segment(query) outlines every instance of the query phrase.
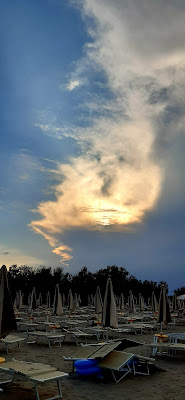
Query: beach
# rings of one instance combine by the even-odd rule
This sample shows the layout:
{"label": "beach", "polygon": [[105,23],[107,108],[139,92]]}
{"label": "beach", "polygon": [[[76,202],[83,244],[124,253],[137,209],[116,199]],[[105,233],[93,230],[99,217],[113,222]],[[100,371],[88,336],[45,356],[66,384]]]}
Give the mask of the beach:
{"label": "beach", "polygon": [[[1,356],[5,358],[6,362],[11,361],[13,359],[29,362],[38,362],[51,365],[61,371],[69,373],[69,377],[64,377],[61,381],[62,392],[64,400],[90,399],[99,400],[103,398],[107,400],[117,399],[132,400],[150,399],[155,400],[160,398],[164,400],[180,400],[184,399],[185,393],[185,358],[172,358],[165,356],[161,357],[157,356],[156,361],[158,366],[165,369],[165,372],[157,371],[148,376],[140,375],[133,376],[129,374],[121,381],[117,385],[111,378],[106,381],[99,380],[95,378],[83,378],[72,372],[72,362],[64,361],[63,356],[72,357],[80,347],[73,342],[64,342],[61,347],[54,347],[50,348],[42,339],[38,344],[28,344],[24,342],[21,345],[21,351],[18,350],[16,346],[11,346],[8,355],[2,346],[1,351]],[[16,377],[14,382],[3,387],[4,391],[0,395],[2,400],[17,400],[21,399],[30,400],[34,399],[35,395],[31,384],[21,377]],[[40,400],[56,395],[56,381],[39,386]],[[152,343],[154,332],[147,334],[139,335],[127,334],[122,336],[139,342]],[[141,355],[149,356],[150,352],[150,347],[142,345],[137,347],[130,347],[124,351]],[[181,326],[174,327],[172,325],[169,330],[165,331],[165,335],[171,332],[185,332],[185,327]],[[16,335],[20,337],[25,337],[24,333],[17,332]]]}

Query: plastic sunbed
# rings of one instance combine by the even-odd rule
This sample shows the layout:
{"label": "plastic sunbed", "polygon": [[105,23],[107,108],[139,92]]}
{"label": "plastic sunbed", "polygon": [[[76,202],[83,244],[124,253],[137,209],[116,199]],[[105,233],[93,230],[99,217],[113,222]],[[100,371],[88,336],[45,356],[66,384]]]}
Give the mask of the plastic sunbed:
{"label": "plastic sunbed", "polygon": [[[28,332],[27,335],[27,343],[37,343],[39,338],[46,338],[49,346],[51,349],[51,343],[55,342],[54,343],[56,344],[57,342],[61,348],[61,344],[64,340],[65,339],[65,335],[60,333],[54,333],[38,331],[33,331],[35,332]],[[35,338],[35,340],[33,341],[28,341],[30,340],[29,337],[31,336]]]}
{"label": "plastic sunbed", "polygon": [[116,383],[120,382],[127,374],[132,373],[135,375],[138,374],[145,375],[149,375],[149,366],[155,363],[155,359],[147,357],[141,356],[126,352],[113,350],[98,363],[98,366],[104,369],[106,369],[110,370],[114,379]]}
{"label": "plastic sunbed", "polygon": [[21,338],[16,336],[10,335],[7,336],[3,339],[0,340],[0,344],[1,342],[5,347],[7,354],[9,351],[9,346],[13,344],[17,344],[20,351],[20,343],[25,341],[25,338]]}
{"label": "plastic sunbed", "polygon": [[54,367],[40,363],[35,363],[13,360],[10,362],[6,362],[0,365],[0,369],[12,375],[12,383],[16,374],[25,378],[32,383],[35,391],[35,396],[36,400],[40,400],[39,392],[38,389],[38,385],[46,383],[55,380],[57,383],[58,391],[58,395],[53,397],[48,398],[44,399],[47,400],[62,399],[62,393],[60,383],[60,379],[68,375],[68,374],[58,370]]}

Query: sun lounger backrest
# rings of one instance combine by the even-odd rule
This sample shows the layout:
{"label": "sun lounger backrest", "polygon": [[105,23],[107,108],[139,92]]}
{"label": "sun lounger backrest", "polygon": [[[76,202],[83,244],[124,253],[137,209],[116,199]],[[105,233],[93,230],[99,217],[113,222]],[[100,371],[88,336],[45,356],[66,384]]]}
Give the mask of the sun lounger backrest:
{"label": "sun lounger backrest", "polygon": [[122,368],[132,359],[134,358],[134,355],[135,354],[118,351],[113,350],[104,358],[98,364],[100,367],[110,369],[119,371]]}
{"label": "sun lounger backrest", "polygon": [[75,351],[74,357],[77,359],[91,358],[91,354],[92,355],[101,347],[98,345],[96,346],[83,346],[85,347],[81,346],[80,348],[81,349],[76,352]]}
{"label": "sun lounger backrest", "polygon": [[92,356],[87,358],[90,358],[94,359],[97,358],[103,358],[108,354],[114,349],[118,347],[121,343],[121,341],[119,342],[117,342],[105,344],[101,347],[95,352],[93,353],[95,354],[91,355]]}

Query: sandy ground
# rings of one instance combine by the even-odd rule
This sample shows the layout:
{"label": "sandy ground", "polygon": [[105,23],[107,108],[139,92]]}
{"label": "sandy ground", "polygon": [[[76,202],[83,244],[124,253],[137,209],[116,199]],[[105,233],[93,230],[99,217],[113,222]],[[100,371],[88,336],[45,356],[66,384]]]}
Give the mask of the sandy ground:
{"label": "sandy ground", "polygon": [[[18,350],[16,346],[12,345],[9,354],[6,354],[2,346],[0,355],[9,361],[13,358],[24,361],[40,362],[54,366],[61,371],[68,372],[70,376],[63,378],[62,383],[63,400],[77,400],[81,399],[85,400],[89,399],[98,400],[103,399],[110,400],[114,399],[135,400],[156,400],[160,399],[165,400],[183,400],[185,397],[185,358],[181,358],[157,357],[157,364],[161,367],[166,369],[166,372],[156,372],[148,376],[136,375],[138,376],[129,375],[124,378],[120,383],[116,384],[111,378],[106,381],[78,377],[75,373],[72,373],[72,362],[68,362],[64,361],[63,356],[73,356],[77,349],[76,343],[64,342],[61,347],[55,347],[49,348],[47,344],[43,342],[39,342],[39,344],[27,344],[23,342],[21,346],[21,351]],[[23,399],[30,400],[35,398],[31,383],[26,382],[23,378],[16,378],[15,382],[8,385],[4,386],[4,390],[0,395],[0,400],[18,400]],[[41,400],[56,395],[56,383],[50,383],[40,386],[39,391]],[[142,342],[149,343],[153,342],[153,333],[135,336],[137,335],[126,334],[122,337],[130,338]],[[125,351],[143,355],[149,355],[150,348],[142,345],[134,348],[129,348]],[[172,327],[165,333],[172,332],[185,332],[185,326],[183,327]],[[18,337],[25,334],[17,332]]]}

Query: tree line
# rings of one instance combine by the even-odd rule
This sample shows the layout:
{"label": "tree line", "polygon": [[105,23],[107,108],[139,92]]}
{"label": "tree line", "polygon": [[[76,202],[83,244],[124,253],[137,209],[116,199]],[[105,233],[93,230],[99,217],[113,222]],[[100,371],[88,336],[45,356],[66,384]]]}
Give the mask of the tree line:
{"label": "tree line", "polygon": [[95,294],[97,286],[99,286],[102,296],[104,296],[107,279],[111,278],[114,290],[114,294],[119,296],[122,292],[126,300],[129,295],[130,290],[133,292],[134,296],[138,298],[140,293],[144,298],[145,302],[148,302],[148,298],[151,298],[152,292],[154,292],[158,300],[161,284],[164,284],[168,288],[167,282],[157,282],[145,280],[143,281],[139,280],[128,272],[125,268],[116,266],[116,265],[106,267],[95,272],[91,272],[84,266],[77,274],[73,275],[69,273],[65,273],[62,267],[58,267],[54,269],[50,267],[41,266],[36,269],[25,265],[20,267],[13,265],[9,268],[8,274],[8,278],[13,301],[17,291],[21,290],[24,295],[24,303],[27,304],[29,294],[35,286],[37,297],[41,293],[44,304],[46,301],[46,293],[50,291],[51,299],[53,298],[56,285],[58,284],[60,289],[61,294],[68,295],[70,288],[74,294],[75,293],[80,294],[81,300],[81,305],[87,305],[89,295]]}

